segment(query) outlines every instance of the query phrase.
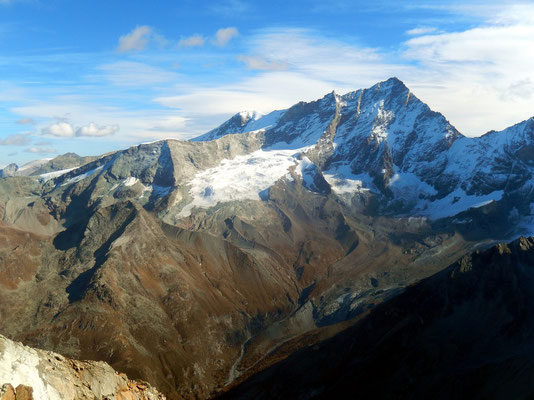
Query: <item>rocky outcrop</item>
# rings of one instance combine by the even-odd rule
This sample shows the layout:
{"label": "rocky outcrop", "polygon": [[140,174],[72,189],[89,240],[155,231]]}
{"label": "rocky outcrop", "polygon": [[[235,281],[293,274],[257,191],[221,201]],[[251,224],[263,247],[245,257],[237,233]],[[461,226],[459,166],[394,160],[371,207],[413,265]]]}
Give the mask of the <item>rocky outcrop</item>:
{"label": "rocky outcrop", "polygon": [[34,400],[33,391],[33,387],[23,385],[19,385],[15,388],[10,384],[5,384],[0,387],[0,400]]}
{"label": "rocky outcrop", "polygon": [[10,177],[15,176],[19,168],[17,164],[11,163],[13,164],[10,164],[1,169],[0,170],[0,178]]}
{"label": "rocky outcrop", "polygon": [[98,399],[121,400],[162,400],[166,398],[147,383],[130,380],[126,375],[115,372],[108,364],[101,362],[72,360],[55,353],[31,348],[10,340],[0,335],[0,400],[89,400]]}

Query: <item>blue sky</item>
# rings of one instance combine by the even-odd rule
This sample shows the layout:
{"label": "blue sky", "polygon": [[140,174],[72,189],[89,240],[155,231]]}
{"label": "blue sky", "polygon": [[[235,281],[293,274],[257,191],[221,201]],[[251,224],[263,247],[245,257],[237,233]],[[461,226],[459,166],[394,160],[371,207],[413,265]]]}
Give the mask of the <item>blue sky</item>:
{"label": "blue sky", "polygon": [[205,132],[241,110],[269,111],[288,107],[299,101],[316,99],[333,90],[343,93],[395,76],[403,80],[417,96],[442,113],[465,135],[475,136],[492,129],[499,130],[534,115],[534,6],[531,2],[431,1],[283,1],[257,2],[238,0],[208,1],[180,1],[0,0],[0,166],[13,162],[20,164],[37,158],[52,157],[70,151],[85,155],[102,153],[142,142],[171,137],[186,139]]}

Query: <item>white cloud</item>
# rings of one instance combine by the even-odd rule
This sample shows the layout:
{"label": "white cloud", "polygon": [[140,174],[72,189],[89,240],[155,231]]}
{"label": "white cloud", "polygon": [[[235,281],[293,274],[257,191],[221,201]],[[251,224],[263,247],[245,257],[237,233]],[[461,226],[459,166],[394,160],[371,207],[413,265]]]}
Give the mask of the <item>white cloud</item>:
{"label": "white cloud", "polygon": [[[403,80],[421,100],[428,103],[433,109],[441,112],[463,133],[470,136],[479,135],[491,129],[501,129],[534,115],[532,105],[534,74],[534,53],[527,50],[534,48],[534,24],[517,23],[497,24],[489,21],[484,25],[463,31],[446,33],[435,30],[431,35],[419,34],[404,43],[400,60],[398,53],[389,53],[376,49],[355,46],[339,40],[328,39],[312,31],[285,28],[264,30],[246,40],[249,52],[238,57],[248,68],[263,72],[246,76],[229,84],[182,87],[179,95],[158,96],[155,101],[164,106],[179,109],[187,115],[204,117],[219,115],[219,120],[242,109],[256,109],[266,111],[288,107],[301,100],[310,100],[320,97],[333,89],[341,93],[372,85],[391,76],[396,76]],[[283,71],[280,65],[291,66],[291,71]],[[196,117],[192,117],[191,126],[195,125]]]}
{"label": "white cloud", "polygon": [[[331,90],[355,89],[401,73],[407,68],[399,64],[394,64],[376,49],[361,47],[348,44],[339,40],[325,38],[313,31],[298,29],[281,28],[262,31],[248,41],[251,56],[273,60],[279,63],[290,65],[293,71],[302,74],[308,78],[319,80],[326,83],[330,83]],[[280,86],[278,90],[284,90],[284,86]]]}
{"label": "white cloud", "polygon": [[102,65],[97,68],[105,73],[105,78],[112,82],[114,85],[121,86],[139,87],[164,83],[179,79],[179,75],[175,72],[171,72],[161,68],[151,66],[147,64],[143,63],[127,61],[120,61],[118,62]]}
{"label": "white cloud", "polygon": [[79,137],[100,137],[112,135],[119,130],[119,126],[115,125],[99,126],[92,122],[83,126],[75,128],[70,122],[60,121],[46,127],[41,130],[43,135],[49,135],[62,138]]}
{"label": "white cloud", "polygon": [[[69,127],[67,133],[76,132],[76,127],[89,125],[92,121],[106,121],[107,126],[117,125],[121,129],[114,134],[103,138],[103,139],[121,143],[121,147],[125,144],[135,144],[141,141],[154,140],[169,137],[168,132],[172,131],[175,137],[189,138],[205,132],[213,127],[213,123],[207,118],[200,120],[185,130],[187,118],[181,116],[182,120],[174,119],[183,113],[170,109],[163,109],[156,107],[152,104],[144,108],[135,108],[130,110],[126,108],[110,107],[96,99],[94,103],[75,102],[51,97],[48,101],[11,108],[11,112],[21,115],[27,115],[44,120],[49,120],[51,116],[62,116],[69,119],[56,118],[57,122],[53,124],[53,131],[57,133],[58,129],[55,125],[61,122],[70,125],[72,132]],[[45,126],[41,131],[43,135],[54,136],[49,133],[50,126]],[[71,138],[76,135],[72,134],[63,138]],[[70,121],[77,121],[75,127]]]}
{"label": "white cloud", "polygon": [[227,17],[229,16],[234,17],[239,14],[243,14],[250,11],[250,3],[245,2],[240,0],[218,0],[209,8],[216,13]]}
{"label": "white cloud", "polygon": [[57,152],[56,149],[49,147],[30,147],[25,150],[25,152],[29,153],[42,154],[52,154]]}
{"label": "white cloud", "polygon": [[147,46],[149,40],[152,33],[152,29],[148,26],[138,26],[128,34],[124,35],[119,38],[119,44],[117,50],[120,52],[136,51],[140,51],[144,50]]}
{"label": "white cloud", "polygon": [[31,141],[31,140],[28,136],[21,134],[13,134],[1,139],[0,140],[0,146],[21,146],[28,145]]}
{"label": "white cloud", "polygon": [[252,109],[262,112],[266,112],[288,107],[301,100],[310,101],[322,96],[332,90],[331,83],[308,77],[298,72],[282,71],[275,71],[255,76],[230,85],[223,85],[216,87],[191,87],[186,89],[184,94],[173,96],[164,96],[153,99],[154,101],[164,106],[187,111],[187,113],[201,119],[207,116],[229,116],[241,110]]}
{"label": "white cloud", "polygon": [[534,23],[534,7],[532,4],[524,3],[519,3],[517,4],[513,4],[506,7],[499,7],[495,13],[490,16],[489,21],[494,24],[512,24],[521,23],[530,24]]}
{"label": "white cloud", "polygon": [[[451,120],[462,133],[469,135],[479,135],[491,129],[499,130],[534,115],[531,98],[534,93],[534,50],[534,24],[526,23],[521,13],[528,16],[528,10],[510,8],[503,11],[506,18],[493,17],[484,25],[463,31],[420,36],[409,40],[405,43],[404,57],[417,62],[418,67],[409,77],[408,82],[420,97]],[[534,13],[534,5],[529,8]]]}
{"label": "white cloud", "polygon": [[44,128],[41,130],[42,134],[47,135],[66,138],[67,137],[73,137],[75,132],[74,127],[70,123],[66,122],[58,122]]}
{"label": "white cloud", "polygon": [[[335,89],[341,93],[370,85],[406,70],[401,66],[387,63],[377,51],[348,45],[340,41],[326,39],[311,31],[283,28],[284,29],[263,31],[248,40],[249,55],[242,55],[240,59],[251,67],[264,71],[224,85],[196,86],[181,87],[182,94],[157,97],[153,100],[164,106],[184,110],[188,115],[199,116],[219,115],[220,122],[223,114],[227,116],[244,109],[253,109],[264,112],[288,107],[302,100],[309,101],[316,99]],[[291,66],[291,70],[284,70],[281,66]]]}
{"label": "white cloud", "polygon": [[528,79],[519,80],[511,84],[508,88],[502,95],[504,100],[512,100],[531,99],[534,95],[534,83],[532,79],[526,78]]}
{"label": "white cloud", "polygon": [[405,32],[408,35],[412,36],[416,36],[433,33],[437,31],[437,28],[433,27],[418,27],[409,30]]}
{"label": "white cloud", "polygon": [[270,71],[275,71],[286,70],[290,68],[289,63],[265,59],[257,56],[253,56],[239,55],[238,60],[244,63],[248,67],[246,68],[251,70]]}
{"label": "white cloud", "polygon": [[[0,100],[18,105],[9,109],[22,118],[30,117],[40,121],[50,121],[50,116],[61,116],[69,118],[47,127],[37,125],[50,135],[50,130],[66,137],[75,136],[77,126],[87,126],[93,121],[105,121],[107,126],[118,125],[122,130],[105,140],[126,143],[168,137],[168,133],[184,138],[205,132],[241,109],[255,109],[266,112],[291,106],[300,100],[311,101],[335,89],[339,94],[369,86],[394,75],[403,80],[421,100],[442,113],[462,132],[469,135],[481,134],[490,129],[502,129],[533,115],[534,78],[533,23],[529,22],[529,8],[516,9],[503,6],[501,15],[486,16],[486,22],[466,30],[453,32],[415,30],[401,47],[387,50],[354,45],[357,40],[347,37],[332,39],[317,31],[286,28],[262,30],[240,40],[239,55],[226,50],[222,62],[207,51],[197,52],[192,57],[185,50],[179,59],[183,66],[181,74],[171,70],[176,54],[147,53],[136,56],[137,62],[117,62],[100,65],[87,83],[71,89],[74,94],[82,93],[88,97],[68,98],[65,87],[46,88],[47,92],[26,88],[22,93],[9,87],[9,93],[0,85]],[[75,121],[76,125],[62,130],[56,125]],[[188,76],[192,65],[199,65],[199,70]],[[232,62],[236,57],[243,63],[237,69]],[[63,96],[56,95],[60,88]],[[414,25],[416,29],[427,27]]]}
{"label": "white cloud", "polygon": [[188,118],[174,116],[172,117],[168,117],[162,120],[157,122],[157,124],[150,129],[154,131],[169,132],[174,132],[183,130],[186,126]]}
{"label": "white cloud", "polygon": [[75,136],[82,137],[80,136],[97,137],[108,136],[114,134],[119,130],[119,126],[115,125],[99,126],[92,122],[87,125],[77,128],[75,132]]}
{"label": "white cloud", "polygon": [[200,35],[194,35],[189,37],[181,39],[178,43],[179,48],[180,47],[199,47],[204,45],[205,41],[204,37]]}
{"label": "white cloud", "polygon": [[238,36],[238,30],[234,27],[227,27],[229,28],[225,28],[219,29],[216,33],[215,38],[213,42],[216,46],[222,47],[226,46],[231,39],[237,36]]}
{"label": "white cloud", "polygon": [[26,124],[35,125],[36,123],[36,121],[31,118],[24,118],[17,120],[16,123],[22,125],[28,125]]}

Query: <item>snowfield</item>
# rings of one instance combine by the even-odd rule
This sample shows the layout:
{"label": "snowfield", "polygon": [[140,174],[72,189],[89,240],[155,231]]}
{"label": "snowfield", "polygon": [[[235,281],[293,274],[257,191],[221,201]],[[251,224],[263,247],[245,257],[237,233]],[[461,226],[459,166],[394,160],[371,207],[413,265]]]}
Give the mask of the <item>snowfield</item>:
{"label": "snowfield", "polygon": [[294,150],[278,150],[270,151],[258,150],[248,155],[238,156],[231,160],[225,159],[216,167],[208,169],[199,173],[189,182],[190,188],[189,192],[193,200],[181,210],[178,217],[186,217],[190,215],[193,208],[209,208],[225,202],[248,200],[261,200],[260,193],[270,187],[277,181],[285,176],[291,179],[289,175],[289,168],[298,164],[296,157],[299,153]]}

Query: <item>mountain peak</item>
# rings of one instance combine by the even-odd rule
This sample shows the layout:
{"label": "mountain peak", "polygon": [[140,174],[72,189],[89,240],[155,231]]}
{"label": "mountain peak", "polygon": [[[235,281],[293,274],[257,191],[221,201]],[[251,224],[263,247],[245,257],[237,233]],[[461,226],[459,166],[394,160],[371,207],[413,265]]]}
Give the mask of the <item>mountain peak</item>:
{"label": "mountain peak", "polygon": [[391,77],[384,81],[383,82],[383,83],[387,83],[397,85],[401,85],[405,87],[406,87],[403,81],[396,77]]}
{"label": "mountain peak", "polygon": [[379,82],[370,88],[370,90],[379,91],[394,94],[406,92],[410,92],[409,88],[399,79],[395,77],[392,77],[384,81]]}
{"label": "mountain peak", "polygon": [[0,168],[0,177],[7,177],[14,176],[18,170],[19,168],[17,164],[13,163],[10,164],[2,168]]}

